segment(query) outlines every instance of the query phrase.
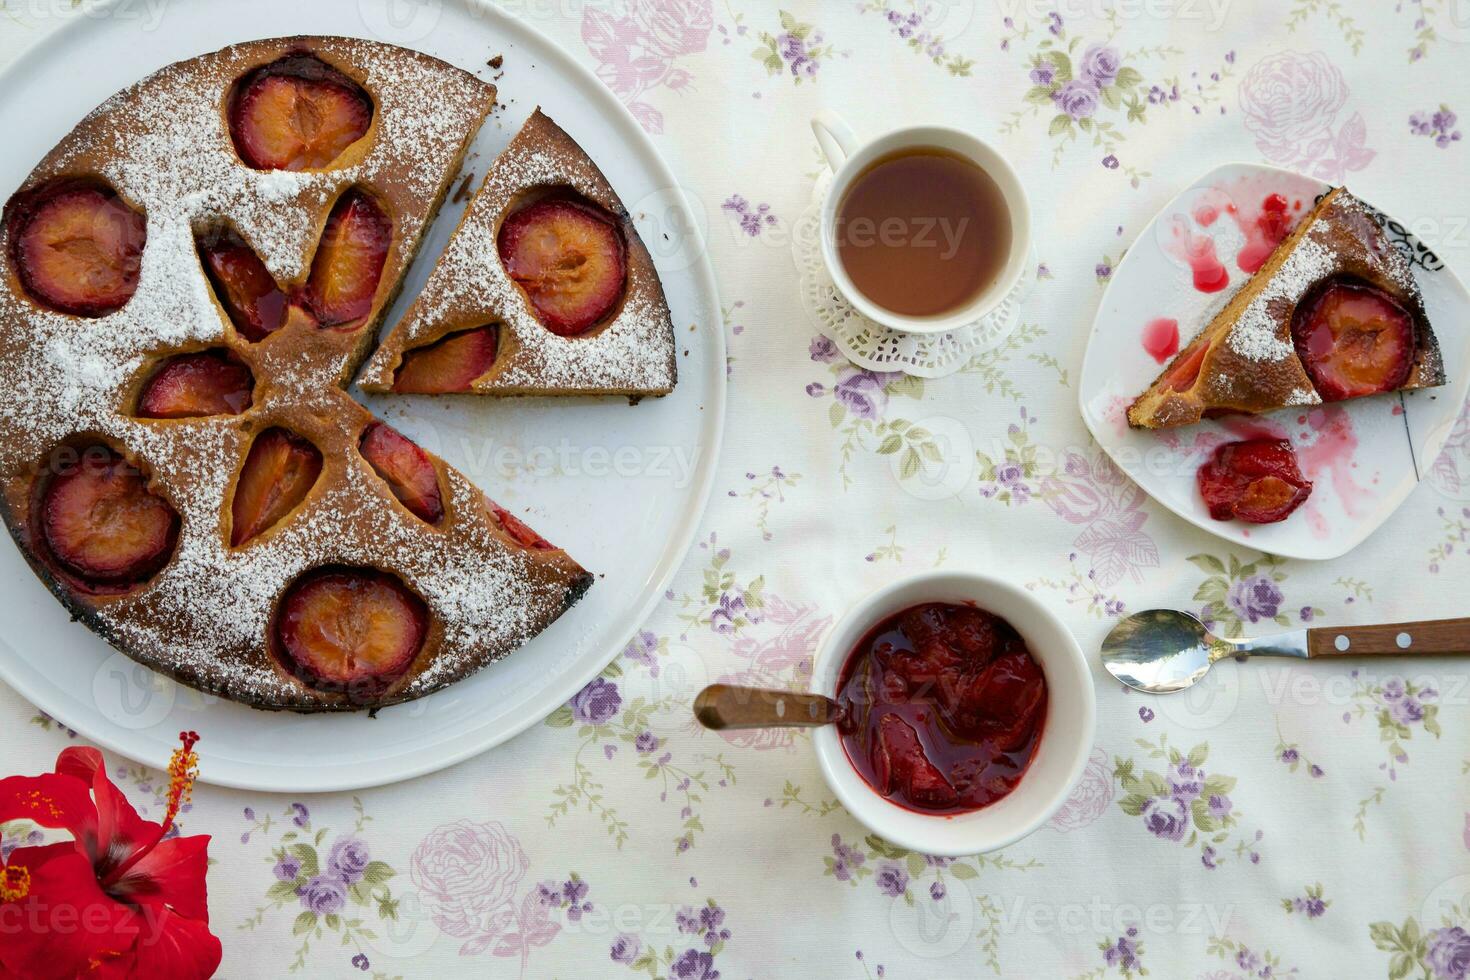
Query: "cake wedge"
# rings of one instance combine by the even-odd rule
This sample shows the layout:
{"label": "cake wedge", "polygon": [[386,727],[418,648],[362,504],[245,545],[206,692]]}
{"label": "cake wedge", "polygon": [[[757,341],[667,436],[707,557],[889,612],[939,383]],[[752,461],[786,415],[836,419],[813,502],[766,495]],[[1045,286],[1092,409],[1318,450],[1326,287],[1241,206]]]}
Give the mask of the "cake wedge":
{"label": "cake wedge", "polygon": [[374,353],[357,381],[371,392],[436,393],[462,392],[486,395],[619,395],[635,398],[668,394],[676,384],[675,346],[671,314],[655,266],[628,213],[600,169],[575,140],[537,108],[493,164],[415,302]]}
{"label": "cake wedge", "polygon": [[1325,194],[1276,248],[1262,266],[1128,408],[1128,423],[1135,428],[1163,429],[1193,424],[1208,416],[1231,413],[1261,414],[1278,409],[1316,405],[1382,393],[1436,387],[1446,382],[1438,341],[1425,313],[1423,298],[1406,257],[1387,239],[1374,210],[1340,186]]}

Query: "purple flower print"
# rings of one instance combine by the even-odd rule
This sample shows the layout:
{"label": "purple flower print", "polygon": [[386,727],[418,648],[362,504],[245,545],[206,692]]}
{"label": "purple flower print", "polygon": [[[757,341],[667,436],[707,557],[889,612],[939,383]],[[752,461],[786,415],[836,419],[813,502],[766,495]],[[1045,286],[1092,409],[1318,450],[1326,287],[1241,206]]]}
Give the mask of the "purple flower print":
{"label": "purple flower print", "polygon": [[676,913],[676,926],[680,933],[699,934],[702,930],[702,923],[699,915],[691,906],[682,906]]}
{"label": "purple flower print", "polygon": [[766,203],[752,206],[750,202],[739,194],[735,194],[722,203],[721,208],[738,217],[741,230],[750,237],[759,237],[764,227],[776,225],[778,219],[771,211],[770,205]]}
{"label": "purple flower print", "polygon": [[1134,971],[1140,966],[1140,956],[1137,943],[1138,928],[1129,926],[1124,936],[1120,936],[1115,943],[1108,947],[1103,952],[1104,961],[1108,967],[1117,967],[1124,971]]}
{"label": "purple flower print", "polygon": [[1424,717],[1424,711],[1422,703],[1416,697],[1406,696],[1391,702],[1389,711],[1394,720],[1403,725],[1408,725],[1422,721]]}
{"label": "purple flower print", "polygon": [[1171,797],[1156,797],[1148,800],[1144,805],[1141,812],[1146,828],[1156,836],[1166,840],[1181,841],[1189,824],[1189,819],[1185,804],[1178,799]]}
{"label": "purple flower print", "polygon": [[347,887],[341,880],[319,874],[311,878],[299,891],[301,904],[307,910],[320,915],[336,914],[344,907]]}
{"label": "purple flower print", "polygon": [[1404,681],[1400,678],[1391,678],[1383,684],[1382,692],[1384,700],[1390,702],[1395,701],[1404,697],[1406,693],[1406,689]]}
{"label": "purple flower print", "polygon": [[295,825],[299,827],[306,827],[310,821],[310,813],[308,809],[304,804],[297,802],[293,802],[289,808],[293,815],[292,820]]}
{"label": "purple flower print", "polygon": [[1081,64],[1081,74],[1090,79],[1100,88],[1112,84],[1117,77],[1121,66],[1119,54],[1115,48],[1109,46],[1093,45],[1085,51]]}
{"label": "purple flower print", "polygon": [[834,833],[831,839],[831,843],[834,855],[834,862],[833,875],[838,881],[846,881],[851,880],[853,870],[863,865],[866,859],[865,855],[857,849],[843,843],[839,835]]}
{"label": "purple flower print", "polygon": [[1170,771],[1167,780],[1172,796],[1186,805],[1191,803],[1201,795],[1204,782],[1204,773],[1191,765],[1186,761],[1180,761]]}
{"label": "purple flower print", "polygon": [[366,972],[370,969],[371,964],[368,958],[365,954],[359,953],[352,957],[350,964],[360,971]]}
{"label": "purple flower print", "polygon": [[1453,128],[1457,121],[1457,116],[1448,106],[1442,104],[1439,110],[1432,113],[1417,112],[1411,115],[1409,122],[1411,133],[1433,138],[1436,146],[1442,149],[1462,139],[1462,132]]}
{"label": "purple flower print", "polygon": [[841,359],[841,353],[834,341],[824,335],[818,334],[812,341],[809,347],[809,353],[812,361],[822,363],[831,363]]}
{"label": "purple flower print", "polygon": [[1150,708],[1146,706],[1141,706],[1138,712],[1140,719],[1145,723],[1151,722],[1155,717],[1155,712]]}
{"label": "purple flower print", "polygon": [[909,881],[909,875],[903,868],[893,862],[886,862],[878,868],[874,883],[882,893],[891,897],[898,897],[906,892]]}
{"label": "purple flower print", "polygon": [[574,717],[580,724],[602,725],[612,718],[621,707],[622,699],[616,684],[599,677],[593,680],[569,701]]}
{"label": "purple flower print", "polygon": [[302,863],[295,856],[288,854],[278,860],[273,870],[276,878],[281,881],[294,881],[300,873]]}
{"label": "purple flower print", "polygon": [[833,391],[836,400],[845,407],[850,414],[865,420],[875,420],[881,417],[887,404],[887,396],[877,375],[872,372],[857,368],[843,368]]}
{"label": "purple flower print", "polygon": [[656,750],[660,744],[660,740],[650,731],[645,730],[638,735],[635,739],[635,749],[642,754],[649,754]]}
{"label": "purple flower print", "polygon": [[1111,277],[1113,270],[1110,264],[1103,262],[1096,265],[1094,270],[1096,278],[1100,280],[1105,280]]}
{"label": "purple flower print", "polygon": [[711,612],[711,629],[718,634],[727,635],[735,632],[737,625],[737,620],[745,615],[747,608],[744,598],[737,595],[733,596],[729,593],[723,593],[716,608]]}
{"label": "purple flower print", "polygon": [[[1108,154],[1103,158],[1101,162],[1104,167],[1108,169],[1115,170],[1120,166],[1120,162],[1115,154]],[[1103,275],[1099,274],[1099,278],[1103,278]],[[1110,267],[1107,274],[1111,273]]]}
{"label": "purple flower print", "polygon": [[1036,85],[1046,87],[1050,87],[1055,80],[1055,66],[1049,63],[1045,63],[1034,68],[1030,72],[1030,80]]}
{"label": "purple flower print", "polygon": [[1271,579],[1262,575],[1238,581],[1232,585],[1227,596],[1227,602],[1241,620],[1254,624],[1264,619],[1272,619],[1277,615],[1284,597],[1281,591]]}
{"label": "purple flower print", "polygon": [[932,900],[936,901],[940,901],[946,896],[946,891],[943,884],[938,881],[934,881],[930,886],[929,892]]}
{"label": "purple flower print", "polygon": [[620,933],[610,946],[610,957],[615,962],[631,965],[635,962],[641,951],[641,941],[635,936],[625,933]]}
{"label": "purple flower print", "polygon": [[359,839],[349,837],[337,840],[330,850],[327,862],[327,870],[329,874],[350,886],[361,880],[370,860],[369,850],[366,844]]}
{"label": "purple flower print", "polygon": [[784,61],[791,62],[806,56],[806,45],[802,39],[791,33],[783,33],[777,37],[777,50]]}
{"label": "purple flower print", "polygon": [[1074,119],[1090,118],[1095,113],[1098,103],[1098,90],[1094,83],[1080,79],[1074,79],[1062,85],[1052,96],[1059,110]]}
{"label": "purple flower print", "polygon": [[1432,930],[1428,935],[1429,946],[1425,960],[1437,980],[1465,980],[1470,974],[1470,934],[1459,926]]}
{"label": "purple flower print", "polygon": [[674,960],[670,967],[670,977],[676,980],[718,980],[720,973],[713,968],[713,957],[710,953],[690,948]]}
{"label": "purple flower print", "polygon": [[1213,794],[1208,798],[1208,813],[1215,819],[1222,819],[1230,814],[1234,805],[1228,796]]}
{"label": "purple flower print", "polygon": [[646,668],[650,676],[657,677],[659,673],[659,665],[657,659],[658,639],[651,631],[643,630],[628,644],[623,653],[624,658],[637,662]]}
{"label": "purple flower print", "polygon": [[725,911],[717,905],[706,905],[700,912],[700,921],[702,928],[708,931],[718,931],[726,917]]}
{"label": "purple flower print", "polygon": [[1286,748],[1279,753],[1279,758],[1281,762],[1289,765],[1298,761],[1300,757],[1298,750],[1294,748]]}

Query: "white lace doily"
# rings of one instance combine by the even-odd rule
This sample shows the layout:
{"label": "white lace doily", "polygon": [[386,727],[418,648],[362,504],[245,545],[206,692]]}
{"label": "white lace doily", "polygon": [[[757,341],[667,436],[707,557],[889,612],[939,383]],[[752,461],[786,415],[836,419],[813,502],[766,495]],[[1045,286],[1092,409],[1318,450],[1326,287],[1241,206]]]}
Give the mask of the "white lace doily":
{"label": "white lace doily", "polygon": [[926,378],[942,377],[958,371],[975,355],[1000,345],[1019,323],[1021,302],[1035,283],[1036,258],[1030,255],[1020,280],[995,310],[964,328],[939,334],[913,334],[894,330],[873,321],[855,309],[838,290],[823,261],[820,237],[820,211],[831,182],[831,173],[824,173],[815,180],[810,204],[798,220],[793,236],[793,256],[799,271],[802,304],[816,328],[831,339],[855,365],[873,370],[895,371]]}

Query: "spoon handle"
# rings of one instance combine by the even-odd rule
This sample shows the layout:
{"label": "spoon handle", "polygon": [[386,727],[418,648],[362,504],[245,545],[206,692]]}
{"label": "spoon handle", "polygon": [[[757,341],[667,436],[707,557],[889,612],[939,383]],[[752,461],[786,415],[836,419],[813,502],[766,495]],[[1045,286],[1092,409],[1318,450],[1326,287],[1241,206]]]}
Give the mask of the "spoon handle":
{"label": "spoon handle", "polygon": [[1307,632],[1309,657],[1338,656],[1428,654],[1470,654],[1470,617],[1380,625],[1355,626],[1339,628],[1312,628]]}
{"label": "spoon handle", "polygon": [[701,691],[694,701],[694,715],[705,728],[715,729],[778,727],[811,727],[825,725],[836,720],[840,710],[836,702],[822,695],[763,689],[714,683]]}

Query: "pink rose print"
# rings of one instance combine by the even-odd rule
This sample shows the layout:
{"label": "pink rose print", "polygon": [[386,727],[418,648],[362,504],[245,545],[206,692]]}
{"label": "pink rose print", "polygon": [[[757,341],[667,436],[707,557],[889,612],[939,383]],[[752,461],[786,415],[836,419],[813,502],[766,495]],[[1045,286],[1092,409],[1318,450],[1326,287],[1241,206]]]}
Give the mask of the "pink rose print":
{"label": "pink rose print", "polygon": [[410,874],[436,924],[446,934],[467,940],[460,955],[475,955],[509,926],[515,915],[512,902],[530,863],[518,840],[498,822],[482,823],[460,820],[435,829],[419,845],[411,859]]}
{"label": "pink rose print", "polygon": [[714,27],[711,0],[633,0],[629,6],[630,18],[650,48],[669,58],[705,51],[709,35]]}
{"label": "pink rose print", "polygon": [[[775,596],[767,596],[758,634],[748,629],[733,644],[734,653],[748,662],[747,668],[719,677],[719,682],[744,685],[806,688],[811,676],[813,659],[818,641],[833,619],[812,604],[788,602]],[[749,729],[720,732],[721,736],[737,747],[764,750],[794,748],[795,742],[794,729]]]}
{"label": "pink rose print", "polygon": [[1460,500],[1470,500],[1470,399],[1467,399],[1439,455],[1427,475],[1427,479],[1434,487],[1447,496]]}
{"label": "pink rose print", "polygon": [[689,72],[674,65],[676,59],[705,50],[713,25],[712,0],[631,0],[617,17],[596,5],[588,5],[583,14],[581,29],[584,42],[597,62],[596,73],[628,107],[643,128],[650,133],[663,132],[663,114],[643,98],[658,87],[676,91],[686,88],[693,81]]}
{"label": "pink rose print", "polygon": [[1106,455],[1099,454],[1091,459],[1069,451],[1062,468],[1042,480],[1040,496],[1059,517],[1083,528],[1073,542],[1077,550],[1088,557],[1098,585],[1106,590],[1127,575],[1139,580],[1143,569],[1159,565],[1159,553],[1155,542],[1144,529],[1149,516],[1143,508],[1147,497]]}
{"label": "pink rose print", "polygon": [[1100,748],[1095,748],[1072,794],[1052,818],[1048,825],[1059,832],[1070,832],[1084,828],[1099,819],[1113,802],[1114,791],[1107,753]]}
{"label": "pink rose print", "polygon": [[1377,153],[1365,146],[1366,126],[1361,114],[1355,113],[1339,127],[1335,126],[1337,115],[1346,102],[1348,91],[1341,71],[1321,52],[1306,53],[1283,52],[1268,56],[1253,67],[1241,83],[1239,97],[1247,130],[1252,134],[1259,150],[1270,162],[1307,172],[1334,183],[1341,182],[1348,172],[1364,169]]}

